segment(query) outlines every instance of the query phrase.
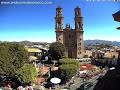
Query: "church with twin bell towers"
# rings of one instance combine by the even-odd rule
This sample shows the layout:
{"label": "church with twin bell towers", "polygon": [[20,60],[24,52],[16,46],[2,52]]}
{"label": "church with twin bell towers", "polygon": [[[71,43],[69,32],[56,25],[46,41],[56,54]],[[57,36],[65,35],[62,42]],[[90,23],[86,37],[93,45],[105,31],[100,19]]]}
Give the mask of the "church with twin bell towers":
{"label": "church with twin bell towers", "polygon": [[82,58],[84,53],[84,47],[83,34],[84,30],[83,32],[83,18],[81,14],[81,10],[78,6],[74,9],[75,17],[74,19],[75,23],[75,29],[72,29],[70,25],[71,24],[66,24],[66,26],[64,29],[64,18],[62,12],[63,10],[59,5],[57,9],[56,7],[56,11],[55,24],[56,40],[58,42],[62,43],[66,48],[66,52],[65,52],[67,57],[72,58]]}

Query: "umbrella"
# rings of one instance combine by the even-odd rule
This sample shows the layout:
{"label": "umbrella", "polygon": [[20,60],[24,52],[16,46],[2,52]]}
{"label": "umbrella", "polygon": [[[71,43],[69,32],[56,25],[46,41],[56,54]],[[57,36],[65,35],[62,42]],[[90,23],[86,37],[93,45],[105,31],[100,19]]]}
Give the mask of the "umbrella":
{"label": "umbrella", "polygon": [[54,77],[53,79],[52,77],[50,81],[54,84],[59,84],[61,81],[61,79]]}

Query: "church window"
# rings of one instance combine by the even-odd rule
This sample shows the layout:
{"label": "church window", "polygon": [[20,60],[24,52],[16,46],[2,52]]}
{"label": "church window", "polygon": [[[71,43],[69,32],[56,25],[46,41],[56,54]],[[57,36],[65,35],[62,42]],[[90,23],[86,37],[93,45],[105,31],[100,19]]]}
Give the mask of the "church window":
{"label": "church window", "polygon": [[60,11],[57,11],[57,15],[60,15]]}
{"label": "church window", "polygon": [[79,13],[81,12],[77,11],[77,15],[81,14]]}
{"label": "church window", "polygon": [[82,52],[78,52],[79,56],[81,53]]}
{"label": "church window", "polygon": [[78,28],[80,28],[81,27],[81,23],[79,21],[78,23]]}
{"label": "church window", "polygon": [[81,42],[82,39],[80,38],[79,37],[78,42]]}
{"label": "church window", "polygon": [[81,47],[79,47],[78,50],[81,50]]}
{"label": "church window", "polygon": [[59,40],[61,40],[60,37]]}
{"label": "church window", "polygon": [[81,43],[78,43],[78,46],[81,46]]}
{"label": "church window", "polygon": [[60,29],[61,29],[61,23],[59,21],[58,24],[57,28]]}
{"label": "church window", "polygon": [[69,35],[69,39],[71,36],[72,35]]}

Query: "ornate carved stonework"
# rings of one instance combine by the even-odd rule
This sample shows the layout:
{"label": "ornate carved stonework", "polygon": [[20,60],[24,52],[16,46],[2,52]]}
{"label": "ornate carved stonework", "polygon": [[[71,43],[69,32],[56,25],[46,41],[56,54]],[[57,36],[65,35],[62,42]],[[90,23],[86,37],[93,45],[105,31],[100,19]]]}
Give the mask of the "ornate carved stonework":
{"label": "ornate carved stonework", "polygon": [[70,26],[70,24],[66,24],[66,27],[65,28],[63,27],[64,23],[64,18],[62,14],[62,8],[59,6],[60,7],[56,8],[56,13],[55,22],[56,26],[55,24],[56,28],[55,26],[56,31],[55,29],[56,33],[56,41],[63,43],[67,49],[66,51],[66,55],[70,58],[82,58],[83,56],[84,49],[83,38],[83,31],[84,33],[83,28],[83,17],[81,15],[81,9],[77,6],[75,9],[75,19],[74,17],[75,23],[75,29],[72,29]]}

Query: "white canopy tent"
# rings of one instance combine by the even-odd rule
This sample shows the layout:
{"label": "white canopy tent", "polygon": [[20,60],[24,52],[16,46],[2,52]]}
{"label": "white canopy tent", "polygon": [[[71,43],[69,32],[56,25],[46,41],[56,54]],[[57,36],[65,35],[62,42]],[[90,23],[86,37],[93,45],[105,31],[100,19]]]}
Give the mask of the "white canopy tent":
{"label": "white canopy tent", "polygon": [[52,77],[50,81],[54,84],[59,84],[61,81],[62,80],[56,77],[53,78]]}

